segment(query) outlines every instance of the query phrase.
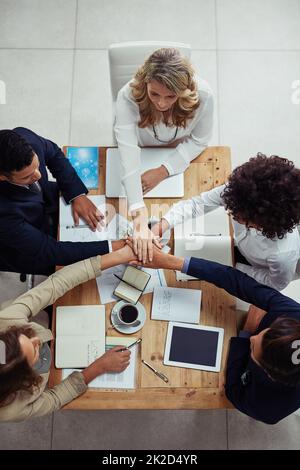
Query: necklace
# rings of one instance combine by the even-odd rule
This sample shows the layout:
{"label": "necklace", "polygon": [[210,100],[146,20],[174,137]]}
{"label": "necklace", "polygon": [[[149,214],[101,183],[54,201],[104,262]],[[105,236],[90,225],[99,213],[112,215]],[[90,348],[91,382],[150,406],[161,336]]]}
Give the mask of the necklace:
{"label": "necklace", "polygon": [[178,125],[176,128],[175,133],[173,137],[173,138],[168,141],[161,140],[158,136],[157,132],[156,131],[154,123],[152,127],[155,139],[162,143],[169,143],[175,140],[177,135],[178,129]]}

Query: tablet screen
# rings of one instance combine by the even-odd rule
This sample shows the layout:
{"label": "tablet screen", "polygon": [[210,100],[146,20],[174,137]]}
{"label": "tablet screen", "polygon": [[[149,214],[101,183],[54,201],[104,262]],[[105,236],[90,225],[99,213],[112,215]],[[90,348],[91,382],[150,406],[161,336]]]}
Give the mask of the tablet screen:
{"label": "tablet screen", "polygon": [[219,372],[221,367],[222,350],[224,335],[224,329],[222,328],[200,325],[194,325],[175,322],[169,322],[166,340],[166,344],[164,358],[164,364],[179,367],[189,368],[208,371]]}
{"label": "tablet screen", "polygon": [[174,326],[170,348],[169,359],[171,361],[208,366],[215,367],[216,363],[217,350],[219,333],[215,331],[211,331],[198,329],[194,329]]}

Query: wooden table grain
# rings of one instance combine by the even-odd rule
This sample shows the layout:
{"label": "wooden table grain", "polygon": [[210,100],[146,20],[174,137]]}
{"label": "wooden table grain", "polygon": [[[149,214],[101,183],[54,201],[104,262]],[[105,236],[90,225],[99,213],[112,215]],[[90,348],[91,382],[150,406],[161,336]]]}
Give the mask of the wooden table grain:
{"label": "wooden table grain", "polygon": [[[88,391],[64,407],[66,409],[90,410],[95,409],[204,409],[231,408],[232,406],[225,396],[224,389],[224,375],[229,339],[236,334],[236,322],[235,299],[224,291],[206,282],[197,281],[177,282],[173,271],[164,271],[168,286],[186,288],[198,288],[202,290],[201,324],[220,327],[225,329],[221,372],[217,373],[167,366],[162,364],[167,326],[167,322],[150,320],[152,294],[143,294],[141,301],[147,311],[147,319],[143,329],[131,336],[143,338],[139,347],[137,359],[136,378],[137,389],[131,390],[112,390],[89,388]],[[209,147],[193,161],[185,173],[185,199],[224,183],[231,172],[230,147]],[[60,299],[56,305],[78,305],[99,304],[100,300],[95,280],[91,280],[75,288]],[[169,207],[181,199],[167,199],[145,199],[148,209],[152,216],[159,217],[166,213]],[[99,190],[90,191],[90,194],[105,194],[106,148],[99,148]],[[126,216],[126,199],[106,198],[107,203],[111,204],[112,209]],[[141,363],[141,357],[168,376],[170,383],[166,384]],[[114,302],[106,305],[106,334],[110,336],[122,336],[122,334],[111,328],[110,313]],[[55,368],[53,363],[51,370],[49,385],[53,386],[61,381],[61,370]],[[55,315],[54,315],[53,330],[55,335]]]}

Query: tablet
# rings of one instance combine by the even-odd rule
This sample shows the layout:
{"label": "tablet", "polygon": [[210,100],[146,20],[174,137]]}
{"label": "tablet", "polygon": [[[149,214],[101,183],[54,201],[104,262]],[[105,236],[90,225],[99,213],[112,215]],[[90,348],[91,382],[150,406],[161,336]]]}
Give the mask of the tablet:
{"label": "tablet", "polygon": [[219,372],[221,367],[222,350],[224,334],[224,329],[220,328],[174,322],[170,322],[168,328],[164,359],[164,364],[174,366],[210,371]]}

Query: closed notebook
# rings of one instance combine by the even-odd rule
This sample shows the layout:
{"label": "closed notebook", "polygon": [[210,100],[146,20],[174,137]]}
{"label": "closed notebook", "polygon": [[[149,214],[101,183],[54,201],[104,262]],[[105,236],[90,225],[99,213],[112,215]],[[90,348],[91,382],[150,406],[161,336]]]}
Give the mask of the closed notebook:
{"label": "closed notebook", "polygon": [[137,302],[145,289],[151,277],[150,274],[143,271],[132,266],[128,266],[124,273],[121,281],[116,288],[114,292],[115,295],[124,300],[133,303],[137,303]]}
{"label": "closed notebook", "polygon": [[57,368],[81,368],[86,367],[93,362],[105,352],[105,307],[100,305],[85,305],[83,306],[69,306],[57,307],[56,312],[56,333],[55,364]]}

